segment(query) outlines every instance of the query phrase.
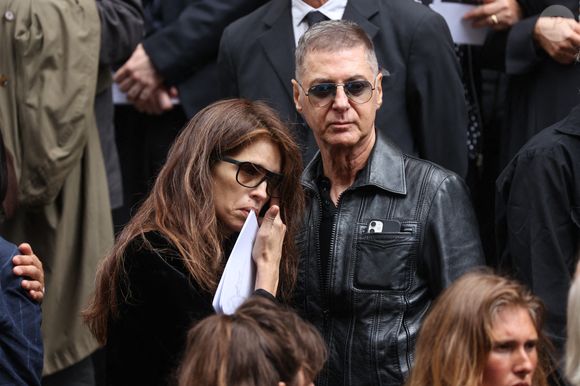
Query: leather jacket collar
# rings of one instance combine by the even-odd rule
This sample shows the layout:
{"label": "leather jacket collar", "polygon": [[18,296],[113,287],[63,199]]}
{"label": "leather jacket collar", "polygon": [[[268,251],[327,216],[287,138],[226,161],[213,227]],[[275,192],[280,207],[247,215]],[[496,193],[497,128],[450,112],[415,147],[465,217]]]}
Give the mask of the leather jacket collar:
{"label": "leather jacket collar", "polygon": [[[367,164],[358,174],[351,188],[356,188],[364,186],[375,186],[379,188],[393,193],[407,195],[407,190],[405,172],[404,155],[400,149],[380,131],[376,129],[376,141]],[[320,151],[318,151],[315,156],[305,169],[302,176],[302,182],[303,186],[316,191],[316,179],[322,169]]]}

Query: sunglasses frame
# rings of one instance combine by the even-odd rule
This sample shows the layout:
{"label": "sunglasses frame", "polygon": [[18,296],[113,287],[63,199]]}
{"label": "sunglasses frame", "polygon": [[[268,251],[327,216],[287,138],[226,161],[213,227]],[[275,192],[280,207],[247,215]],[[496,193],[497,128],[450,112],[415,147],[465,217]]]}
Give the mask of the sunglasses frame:
{"label": "sunglasses frame", "polygon": [[[236,182],[240,185],[247,188],[255,188],[265,181],[267,182],[266,188],[266,192],[270,198],[279,198],[279,196],[272,194],[271,190],[276,190],[282,183],[284,178],[283,174],[273,172],[259,165],[249,161],[240,161],[226,156],[224,156],[217,159],[237,166],[236,177]],[[252,186],[244,184],[239,180],[239,174],[243,164],[248,164],[252,166],[255,170],[264,170],[265,174],[259,181],[259,182]]]}
{"label": "sunglasses frame", "polygon": [[[348,81],[344,83],[340,83],[324,82],[316,84],[308,88],[308,91],[305,90],[303,86],[300,82],[296,80],[297,83],[300,87],[308,99],[309,103],[316,107],[322,108],[327,106],[331,104],[336,97],[336,91],[339,86],[342,86],[345,93],[348,99],[354,103],[359,104],[363,104],[367,103],[372,99],[373,93],[376,88],[376,77],[374,86],[372,83],[365,79]],[[348,90],[347,85],[351,84],[356,82],[360,82],[365,83],[369,85],[371,90],[369,97],[369,99],[364,102],[359,102],[353,99],[354,98]],[[321,85],[333,85],[334,88],[330,95],[332,95],[327,104],[317,104],[312,101],[310,96],[313,88]]]}

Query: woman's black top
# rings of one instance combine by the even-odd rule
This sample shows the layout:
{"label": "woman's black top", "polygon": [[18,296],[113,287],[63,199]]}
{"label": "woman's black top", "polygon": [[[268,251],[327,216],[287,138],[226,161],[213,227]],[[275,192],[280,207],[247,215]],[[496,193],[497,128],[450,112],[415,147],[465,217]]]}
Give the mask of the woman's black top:
{"label": "woman's black top", "polygon": [[123,386],[132,385],[159,385],[175,384],[173,377],[185,347],[187,332],[193,323],[213,313],[212,303],[213,295],[200,289],[186,269],[181,258],[174,247],[158,233],[151,232],[146,234],[146,238],[153,246],[155,251],[145,248],[141,239],[137,237],[126,250],[124,264],[128,276],[116,290],[123,300],[119,307],[119,317],[109,321],[108,330],[108,339],[106,347],[107,384]]}

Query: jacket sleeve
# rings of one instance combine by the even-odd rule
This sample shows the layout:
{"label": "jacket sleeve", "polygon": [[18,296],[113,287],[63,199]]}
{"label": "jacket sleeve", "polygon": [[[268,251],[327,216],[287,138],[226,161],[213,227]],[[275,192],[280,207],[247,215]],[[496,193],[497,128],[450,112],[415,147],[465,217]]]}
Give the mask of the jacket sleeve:
{"label": "jacket sleeve", "polygon": [[29,298],[20,285],[21,279],[12,273],[12,258],[17,252],[16,246],[12,246],[12,253],[6,254],[7,249],[6,242],[2,239],[0,263],[0,384],[21,385],[40,385],[43,360],[43,349],[40,329],[41,323],[41,313],[40,306]]}
{"label": "jacket sleeve", "polygon": [[543,60],[551,60],[536,44],[533,37],[533,31],[539,16],[533,16],[522,20],[514,25],[508,33],[507,40],[505,66],[506,73],[511,74],[520,74],[528,72],[536,65]]}
{"label": "jacket sleeve", "polygon": [[101,33],[100,64],[109,65],[121,64],[130,56],[134,49],[143,37],[143,12],[140,0],[97,0],[97,7],[99,12],[101,23]]}
{"label": "jacket sleeve", "polygon": [[[544,10],[545,5],[536,0],[528,0],[530,1],[518,0],[524,14],[524,18],[505,31],[491,31],[489,32],[484,45],[482,55],[482,62],[484,67],[504,72],[508,74],[515,75],[527,73],[533,71],[535,67],[545,61],[549,61],[554,60],[534,41],[533,32],[536,24],[540,16],[540,12]],[[557,0],[555,5],[567,7],[577,16],[578,1],[574,0]]]}
{"label": "jacket sleeve", "polygon": [[220,42],[218,58],[218,71],[220,92],[222,97],[239,97],[239,89],[237,83],[238,77],[236,73],[236,67],[234,64],[233,52],[234,54],[234,47],[232,47],[232,43],[235,33],[231,27],[225,29]]}
{"label": "jacket sleeve", "polygon": [[422,158],[426,158],[451,170],[464,177],[467,173],[467,111],[459,64],[455,54],[449,30],[443,18],[434,12],[428,12],[415,29],[408,61],[409,65],[407,85],[407,104],[410,110],[408,114],[411,118],[415,137],[418,139],[419,153]]}
{"label": "jacket sleeve", "polygon": [[202,0],[192,2],[183,11],[175,22],[149,37],[143,43],[144,48],[156,69],[169,84],[176,84],[189,77],[198,68],[216,56],[221,35],[224,29],[228,24],[251,11],[267,1],[264,0]]}
{"label": "jacket sleeve", "polygon": [[17,50],[13,55],[21,59],[16,74],[19,84],[16,96],[20,121],[14,138],[4,135],[6,145],[14,159],[19,186],[19,203],[26,205],[45,205],[54,201],[72,170],[80,165],[90,130],[96,130],[93,109],[97,81],[100,25],[95,2],[91,0],[80,0],[75,2],[51,1],[31,3],[30,18],[19,26],[24,29],[14,37]]}
{"label": "jacket sleeve", "polygon": [[553,342],[558,349],[562,351],[565,338],[566,312],[566,301],[572,275],[575,269],[577,244],[580,224],[576,224],[577,212],[572,203],[574,181],[569,167],[563,159],[551,151],[533,154],[529,152],[520,153],[500,176],[497,183],[498,195],[496,201],[497,211],[496,227],[501,267],[520,280],[545,302],[547,313],[547,330]]}
{"label": "jacket sleeve", "polygon": [[435,297],[460,276],[475,267],[484,265],[484,257],[477,222],[471,203],[466,185],[460,178],[454,175],[450,175],[444,179],[436,189],[428,212],[423,241],[420,254],[422,263],[419,267],[419,272],[427,278]]}

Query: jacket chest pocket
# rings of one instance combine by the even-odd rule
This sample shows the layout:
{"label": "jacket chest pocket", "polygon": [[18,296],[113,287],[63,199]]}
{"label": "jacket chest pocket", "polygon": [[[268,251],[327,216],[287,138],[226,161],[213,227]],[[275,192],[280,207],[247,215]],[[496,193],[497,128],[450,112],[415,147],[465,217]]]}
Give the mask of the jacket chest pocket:
{"label": "jacket chest pocket", "polygon": [[354,249],[355,256],[354,286],[359,289],[404,291],[409,287],[416,260],[416,253],[418,245],[417,223],[403,223],[402,231],[381,233],[367,233],[366,225],[359,225],[359,230]]}

